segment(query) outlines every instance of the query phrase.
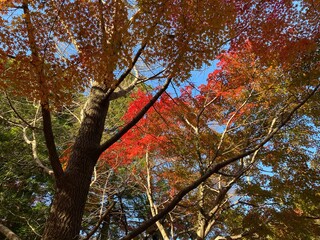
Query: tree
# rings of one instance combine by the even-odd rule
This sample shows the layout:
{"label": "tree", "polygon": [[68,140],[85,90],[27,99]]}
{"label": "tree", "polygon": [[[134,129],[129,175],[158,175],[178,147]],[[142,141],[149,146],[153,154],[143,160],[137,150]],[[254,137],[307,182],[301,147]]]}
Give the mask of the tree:
{"label": "tree", "polygon": [[[40,101],[44,138],[55,181],[55,194],[42,239],[78,239],[83,213],[95,165],[100,155],[115,143],[137,123],[167,89],[170,84],[178,84],[190,77],[190,71],[205,64],[209,64],[222,49],[232,39],[231,46],[240,44],[248,38],[252,38],[253,45],[258,55],[265,56],[262,60],[267,62],[272,60],[271,56],[277,57],[275,53],[284,42],[288,50],[292,43],[308,40],[307,50],[300,43],[301,50],[296,53],[291,51],[284,61],[276,64],[288,65],[290,59],[295,61],[306,52],[310,51],[314,52],[314,40],[319,36],[317,30],[318,22],[314,20],[318,13],[312,1],[302,1],[299,7],[294,5],[295,1],[205,1],[101,1],[37,1],[1,1],[0,39],[1,73],[0,88],[7,91],[9,95],[16,95]],[[73,144],[67,166],[63,170],[59,158],[59,149],[52,128],[51,112],[71,103],[73,93],[87,91],[87,100],[82,112],[81,123]],[[132,119],[110,137],[105,140],[105,122],[112,118],[108,110],[112,101],[123,97],[139,85],[151,80],[155,90],[143,107]],[[126,239],[134,237],[162,218],[177,205],[186,194],[229,163],[253,153],[266,144],[303,104],[309,98],[307,97],[283,115],[283,119],[272,132],[247,151],[209,168],[199,179],[188,187],[181,190],[163,210],[127,235]],[[306,79],[313,80],[318,79],[318,75],[312,70],[313,77],[306,75]],[[134,76],[129,83],[125,81],[130,75]],[[270,31],[269,23],[275,26],[274,31]],[[300,72],[298,68],[290,70]],[[314,92],[318,89],[315,85]]]}
{"label": "tree", "polygon": [[[52,171],[48,167],[48,159],[43,137],[41,133],[41,121],[39,108],[39,104],[35,101],[31,102],[21,98],[11,98],[5,94],[0,96],[0,107],[1,111],[0,118],[1,139],[0,143],[1,151],[0,155],[1,163],[1,186],[0,190],[1,202],[0,208],[1,216],[1,223],[13,230],[17,235],[23,239],[40,239],[43,229],[53,191]],[[57,143],[62,148],[66,148],[73,134],[74,116],[67,111],[62,111],[54,114],[52,121],[53,125],[53,130],[58,139]],[[70,106],[70,109],[76,110],[76,106]]]}
{"label": "tree", "polygon": [[[213,165],[231,158],[235,159],[201,183],[194,191],[185,196],[168,216],[156,223],[163,239],[176,238],[197,238],[201,239],[214,234],[232,235],[236,239],[246,236],[272,237],[276,239],[286,238],[299,239],[303,238],[314,239],[319,235],[319,225],[314,221],[320,217],[316,214],[319,210],[316,193],[312,190],[318,187],[319,181],[317,170],[313,166],[316,156],[310,149],[318,148],[319,142],[317,135],[317,118],[313,118],[306,106],[293,116],[290,124],[264,147],[244,157],[236,159],[236,156],[257,144],[276,127],[291,110],[292,105],[300,101],[297,96],[311,96],[315,86],[307,77],[308,89],[299,80],[299,84],[294,84],[294,80],[298,77],[292,69],[283,68],[263,67],[263,63],[253,54],[251,42],[247,42],[239,51],[231,50],[220,57],[219,69],[209,75],[207,84],[195,89],[191,86],[182,89],[181,95],[174,98],[164,95],[137,125],[130,130],[121,140],[102,155],[102,159],[111,165],[115,155],[120,163],[125,165],[130,164],[138,159],[145,159],[146,163],[137,181],[145,192],[149,203],[150,211],[153,217],[170,202],[177,192],[194,184],[194,180],[204,175]],[[129,106],[128,111],[124,117],[128,122],[150,97],[140,92]],[[317,102],[319,95],[315,95],[308,105]],[[313,75],[312,71],[318,71],[317,68],[308,68],[309,74]],[[304,210],[297,206],[306,201]],[[279,188],[284,185],[291,185],[287,189]],[[124,142],[130,148],[123,149]],[[221,235],[215,239],[225,239]]]}

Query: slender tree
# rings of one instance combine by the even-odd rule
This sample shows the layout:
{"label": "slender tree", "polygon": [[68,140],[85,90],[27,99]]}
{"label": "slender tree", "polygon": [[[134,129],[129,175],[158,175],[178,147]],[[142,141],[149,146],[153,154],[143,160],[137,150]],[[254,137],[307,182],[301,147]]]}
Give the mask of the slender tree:
{"label": "slender tree", "polygon": [[[137,182],[145,193],[153,218],[178,194],[186,188],[193,185],[195,189],[184,196],[171,212],[160,221],[155,222],[163,239],[176,238],[186,238],[203,239],[210,236],[219,239],[230,236],[237,240],[244,237],[258,236],[262,239],[269,237],[279,239],[288,237],[300,239],[307,236],[311,239],[317,236],[319,228],[315,220],[318,219],[316,197],[316,192],[311,190],[318,185],[317,171],[313,165],[316,157],[314,150],[320,144],[317,135],[318,129],[315,125],[318,121],[308,109],[318,101],[319,95],[314,92],[319,86],[317,81],[310,80],[318,67],[309,61],[308,73],[299,73],[292,71],[296,66],[268,67],[254,54],[251,43],[247,42],[241,49],[230,50],[219,57],[218,69],[209,75],[207,82],[198,88],[189,85],[182,89],[180,94],[174,98],[167,93],[150,109],[142,120],[101,156],[109,165],[117,168],[112,161],[116,156],[121,166],[130,166],[139,159],[145,162],[144,166],[136,176]],[[128,122],[151,96],[138,92],[123,118]],[[196,186],[195,181],[222,162],[228,163],[222,168],[215,170],[209,177]],[[290,124],[283,122],[297,106],[310,97],[310,101],[291,117]],[[280,128],[276,136],[261,147],[256,148],[265,138],[275,130]],[[297,172],[311,177],[307,187]],[[292,187],[280,188],[279,184],[290,181],[295,183]],[[306,64],[307,59],[315,59],[305,55],[301,64]],[[256,151],[241,155],[251,149],[255,147]],[[305,201],[309,202],[310,208],[306,207]],[[304,197],[295,192],[304,192]],[[123,144],[129,148],[123,149]],[[304,79],[298,78],[302,74]],[[312,52],[315,57],[318,53]]]}

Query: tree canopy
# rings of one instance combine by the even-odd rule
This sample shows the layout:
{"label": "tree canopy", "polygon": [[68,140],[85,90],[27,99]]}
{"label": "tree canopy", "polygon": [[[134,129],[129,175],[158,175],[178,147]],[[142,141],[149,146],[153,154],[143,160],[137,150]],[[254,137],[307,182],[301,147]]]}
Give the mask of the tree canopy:
{"label": "tree canopy", "polygon": [[[249,0],[193,0],[187,1],[173,0],[157,1],[147,0],[129,1],[117,0],[67,1],[15,0],[0,2],[0,33],[1,147],[2,176],[1,198],[4,204],[14,202],[10,211],[2,206],[0,211],[5,217],[0,220],[0,231],[8,238],[32,238],[69,240],[82,238],[105,239],[161,238],[166,239],[253,239],[316,239],[319,235],[319,155],[319,5],[315,0]],[[192,77],[192,71],[217,63],[217,67],[202,85]],[[10,146],[16,146],[16,151],[10,151]],[[15,203],[21,197],[21,207]],[[19,169],[18,164],[25,166],[23,170]]]}

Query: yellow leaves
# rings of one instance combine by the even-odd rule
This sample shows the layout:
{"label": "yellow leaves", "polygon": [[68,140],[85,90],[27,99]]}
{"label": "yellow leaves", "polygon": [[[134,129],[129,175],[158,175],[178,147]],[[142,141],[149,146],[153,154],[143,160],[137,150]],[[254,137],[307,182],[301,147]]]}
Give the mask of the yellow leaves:
{"label": "yellow leaves", "polygon": [[12,7],[15,5],[13,4],[18,4],[22,2],[21,0],[14,0],[16,1],[12,0],[0,0],[0,7],[4,9],[7,7]]}
{"label": "yellow leaves", "polygon": [[[220,9],[227,9],[228,7],[218,1],[190,2],[162,1],[156,2],[142,1],[136,6],[132,6],[134,16],[132,21],[128,17],[129,14],[125,6],[123,6],[118,2],[111,4],[105,2],[99,12],[94,2],[90,5],[82,3],[77,9],[71,2],[64,7],[69,10],[62,12],[64,24],[69,26],[69,32],[73,34],[77,43],[81,46],[82,55],[86,57],[81,59],[83,66],[93,79],[100,81],[103,77],[105,72],[109,73],[117,69],[123,69],[131,64],[132,54],[139,45],[146,41],[148,45],[143,56],[143,60],[148,67],[154,66],[159,69],[159,62],[162,68],[168,67],[168,72],[182,78],[187,76],[187,74],[192,68],[201,66],[203,62],[212,59],[215,53],[215,43],[220,41],[218,38],[214,40],[215,36],[214,32],[223,30],[226,15],[222,16],[214,14],[207,10],[208,4]],[[99,16],[94,16],[88,9],[95,8]],[[68,11],[73,13],[77,16],[70,18]],[[169,34],[174,34],[176,38],[167,38]],[[92,46],[92,48],[86,48],[86,46]],[[217,21],[222,22],[217,25]]]}
{"label": "yellow leaves", "polygon": [[[69,71],[72,69],[65,69],[60,66],[53,67],[48,64],[39,65],[36,69],[29,57],[21,57],[13,60],[8,63],[6,69],[0,73],[0,89],[5,90],[14,95],[21,96],[25,96],[26,98],[39,100],[44,103],[49,101],[52,105],[57,107],[70,101],[74,92],[82,90],[82,82],[76,82],[80,79],[76,72]],[[40,73],[35,70],[40,69]]]}
{"label": "yellow leaves", "polygon": [[[153,75],[162,70],[166,70],[165,74],[173,76],[176,81],[184,80],[190,76],[190,71],[212,61],[227,39],[233,37],[235,20],[241,20],[243,16],[237,16],[239,8],[254,7],[247,2],[219,1],[206,0],[200,1],[183,1],[167,0],[165,1],[134,1],[126,4],[122,1],[68,1],[63,4],[59,1],[32,1],[28,11],[16,10],[11,22],[6,20],[6,16],[2,15],[0,22],[0,52],[6,53],[1,58],[6,59],[6,54],[17,56],[18,65],[13,72],[4,74],[1,78],[17,87],[16,92],[21,89],[20,95],[30,96],[40,98],[52,98],[54,102],[64,102],[72,92],[80,90],[91,81],[104,82],[107,87],[112,87],[115,81],[115,76],[121,75],[131,64],[137,50],[146,42],[147,46],[139,58],[139,67],[145,76]],[[226,60],[226,64],[234,65],[228,69],[241,82],[248,81],[253,78],[260,79],[261,87],[266,83],[262,79],[272,78],[268,82],[272,81],[280,76],[269,61],[264,70],[259,70],[264,63],[262,55],[266,55],[271,52],[257,45],[260,40],[272,41],[275,37],[262,35],[269,29],[263,29],[264,33],[254,32],[254,45],[247,41],[245,48],[251,48],[255,51],[241,51],[238,60],[234,60],[235,55]],[[299,53],[314,51],[312,42],[300,41],[293,45],[283,44],[285,46],[299,49]],[[9,9],[9,1],[1,1],[1,6]],[[10,1],[20,7],[22,1]],[[265,5],[273,8],[273,3],[269,2]],[[250,39],[244,32],[243,38]],[[262,21],[264,16],[260,16],[259,21]],[[276,34],[277,29],[270,31]],[[255,29],[253,25],[250,29]],[[306,48],[304,43],[308,43]]]}

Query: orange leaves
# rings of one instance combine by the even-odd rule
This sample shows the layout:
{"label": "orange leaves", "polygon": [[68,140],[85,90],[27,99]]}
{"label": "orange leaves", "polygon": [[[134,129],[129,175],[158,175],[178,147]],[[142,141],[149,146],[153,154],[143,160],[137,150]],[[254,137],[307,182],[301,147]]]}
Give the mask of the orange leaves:
{"label": "orange leaves", "polygon": [[62,155],[59,160],[62,166],[63,170],[65,170],[67,168],[68,162],[70,158],[72,152],[73,144],[68,144],[67,148],[66,148],[62,154]]}
{"label": "orange leaves", "polygon": [[[295,8],[290,1],[214,1],[210,0],[198,1],[134,1],[126,4],[122,1],[63,1],[57,0],[47,2],[36,0],[31,2],[27,12],[24,5],[22,9],[21,1],[2,1],[1,7],[4,11],[0,21],[0,58],[7,62],[7,55],[14,56],[17,67],[5,72],[0,77],[16,89],[16,94],[40,100],[49,99],[55,105],[67,103],[74,91],[81,91],[93,81],[104,82],[107,87],[113,86],[116,74],[121,73],[131,66],[134,54],[143,43],[148,44],[138,61],[143,60],[142,68],[146,66],[150,69],[166,69],[166,74],[173,76],[176,81],[185,80],[189,75],[190,71],[212,61],[229,39],[233,39],[231,47],[242,46],[247,39],[251,40],[253,50],[261,60],[270,61],[274,56],[288,58],[288,64],[294,62],[299,56],[293,58],[291,53],[286,57],[285,48],[289,52],[296,48],[304,52],[305,41],[299,40],[308,38],[305,29],[315,31],[316,23],[312,20],[310,26],[306,26],[306,20],[302,19],[304,11]],[[232,65],[240,71],[229,51],[229,59],[224,58],[225,64]],[[310,51],[314,51],[314,44],[310,43]],[[149,69],[145,76],[154,74]],[[294,16],[296,12],[301,19]],[[15,13],[8,16],[9,11]],[[296,44],[291,45],[288,40]]]}
{"label": "orange leaves", "polygon": [[[29,57],[24,57],[20,56],[7,63],[5,69],[0,74],[0,78],[4,80],[4,89],[15,95],[22,95],[28,98],[39,100],[44,103],[49,100],[53,106],[57,107],[70,102],[72,98],[72,93],[83,90],[82,86],[82,82],[80,82],[78,77],[71,67],[69,69],[58,65],[51,65],[43,63],[36,68],[35,67]],[[41,72],[37,72],[38,68]]]}
{"label": "orange leaves", "polygon": [[8,7],[14,7],[16,3],[17,4],[21,4],[22,2],[22,0],[0,0],[0,8],[2,11],[6,11]]}
{"label": "orange leaves", "polygon": [[[182,1],[171,0],[169,1],[159,1],[155,4],[152,2],[145,1],[141,2],[141,8],[145,13],[140,16],[144,18],[139,20],[139,24],[144,24],[148,21],[150,21],[149,25],[158,24],[154,36],[151,36],[148,46],[148,60],[155,63],[159,62],[164,63],[164,67],[168,66],[168,72],[182,80],[186,77],[193,68],[200,68],[204,62],[209,63],[209,61],[214,59],[217,49],[227,37],[229,33],[229,25],[234,19],[233,3],[230,1]],[[136,33],[142,35],[144,31]],[[158,21],[156,24],[154,21]]]}
{"label": "orange leaves", "polygon": [[8,11],[14,13],[9,15],[1,15],[0,27],[2,34],[0,34],[0,51],[1,61],[5,65],[4,69],[0,73],[0,80],[6,83],[0,87],[13,94],[33,99],[39,100],[44,103],[50,102],[52,106],[60,106],[64,104],[68,104],[71,100],[73,92],[82,91],[87,82],[88,78],[83,75],[76,65],[69,59],[63,55],[66,49],[62,50],[62,43],[57,40],[58,33],[62,31],[57,23],[56,9],[53,9],[52,3],[46,5],[40,2],[34,1],[22,6],[20,1],[15,1],[10,5],[2,6]]}

